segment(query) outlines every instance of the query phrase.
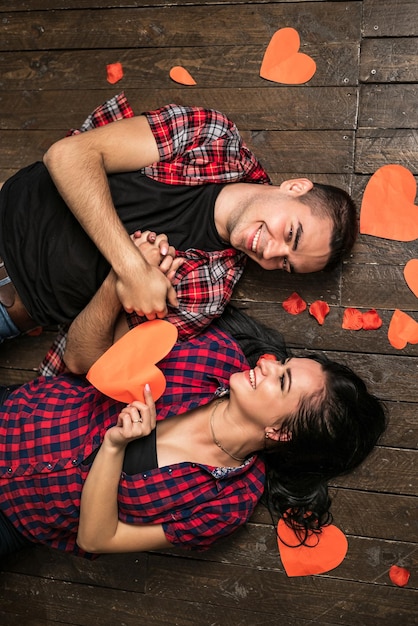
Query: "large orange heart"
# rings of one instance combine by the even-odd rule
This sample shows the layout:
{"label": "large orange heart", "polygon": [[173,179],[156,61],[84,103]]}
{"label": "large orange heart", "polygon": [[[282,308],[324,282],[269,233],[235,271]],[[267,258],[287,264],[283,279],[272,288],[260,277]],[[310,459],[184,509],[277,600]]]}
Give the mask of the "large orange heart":
{"label": "large orange heart", "polygon": [[388,338],[391,345],[397,349],[402,349],[406,347],[407,343],[416,344],[418,343],[418,322],[417,322],[407,314],[397,308],[394,312],[388,328]]}
{"label": "large orange heart", "polygon": [[407,284],[416,297],[418,297],[418,259],[411,259],[406,265],[404,269],[404,276]]}
{"label": "large orange heart", "polygon": [[343,532],[333,525],[324,526],[320,534],[311,534],[307,541],[307,545],[298,546],[299,541],[293,530],[280,518],[278,525],[278,544],[281,560],[286,573],[289,577],[294,576],[302,576],[318,574],[326,572],[340,565],[346,555],[348,548],[348,542],[346,537]]}
{"label": "large orange heart", "polygon": [[93,365],[87,374],[88,381],[106,395],[120,401],[129,403],[135,400],[144,401],[143,391],[146,383],[150,384],[153,399],[157,400],[164,392],[166,384],[165,377],[155,364],[167,355],[174,345],[178,335],[176,327],[172,324],[164,320],[155,320],[143,323],[129,331],[107,350]]}
{"label": "large orange heart", "polygon": [[378,169],[369,180],[363,196],[360,215],[360,233],[388,239],[402,241],[411,241],[418,238],[418,210],[414,203],[416,192],[416,184],[413,174],[407,169],[399,165],[387,165]]}
{"label": "large orange heart", "polygon": [[298,32],[292,28],[282,28],[274,33],[265,52],[260,70],[260,76],[270,81],[288,84],[301,84],[310,80],[316,71],[316,63],[310,56],[299,52],[300,42],[300,38]]}

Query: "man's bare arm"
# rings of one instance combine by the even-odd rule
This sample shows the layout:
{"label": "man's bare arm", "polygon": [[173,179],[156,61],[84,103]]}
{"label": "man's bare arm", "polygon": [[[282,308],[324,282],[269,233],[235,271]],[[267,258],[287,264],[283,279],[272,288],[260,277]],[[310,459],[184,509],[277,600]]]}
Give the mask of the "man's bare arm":
{"label": "man's bare arm", "polygon": [[150,319],[167,315],[167,302],[177,307],[176,295],[168,279],[159,271],[148,264],[141,253],[132,242],[116,212],[108,184],[107,175],[112,173],[137,170],[159,160],[158,148],[146,118],[140,116],[118,121],[81,134],[65,138],[52,145],[44,156],[44,162],[59,192],[70,209],[101,252],[110,263],[116,274],[116,288],[119,299],[127,312],[134,311]]}

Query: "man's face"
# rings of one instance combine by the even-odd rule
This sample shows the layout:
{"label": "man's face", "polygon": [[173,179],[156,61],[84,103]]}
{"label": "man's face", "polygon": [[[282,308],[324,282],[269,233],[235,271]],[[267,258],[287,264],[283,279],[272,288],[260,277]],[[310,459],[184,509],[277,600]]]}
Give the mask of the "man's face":
{"label": "man's face", "polygon": [[247,255],[265,269],[272,270],[282,269],[289,272],[304,273],[319,271],[325,267],[330,255],[330,244],[333,227],[331,219],[313,215],[309,206],[292,197],[288,197],[283,193],[274,198],[274,187],[273,194],[260,194],[234,212],[228,224],[231,245]]}

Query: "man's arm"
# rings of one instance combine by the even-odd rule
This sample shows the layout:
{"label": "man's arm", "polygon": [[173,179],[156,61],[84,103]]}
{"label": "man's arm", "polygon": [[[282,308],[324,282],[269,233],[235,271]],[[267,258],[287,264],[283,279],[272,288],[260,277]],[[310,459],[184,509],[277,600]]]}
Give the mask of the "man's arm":
{"label": "man's arm", "polygon": [[[71,324],[68,333],[64,357],[65,364],[70,371],[77,374],[85,374],[94,362],[118,339],[129,330],[125,315],[122,311],[116,288],[117,278],[113,270],[111,270],[99,289],[89,303]],[[162,234],[157,236],[153,233],[147,231],[133,235],[135,246],[141,249],[148,262],[170,281],[174,278],[175,273],[184,260],[180,258],[175,258],[175,249],[169,245],[167,254],[163,257],[161,253],[161,248],[167,241],[166,236]]]}
{"label": "man's arm", "polygon": [[131,240],[116,212],[110,192],[107,175],[112,173],[137,170],[160,160],[157,145],[147,120],[143,115],[112,123],[85,133],[65,138],[52,145],[44,156],[44,162],[60,194],[81,225],[113,268],[116,275],[116,288],[119,299],[127,312],[134,311],[151,319],[167,315],[167,301],[177,307],[177,299],[170,281],[157,269],[149,265]]}

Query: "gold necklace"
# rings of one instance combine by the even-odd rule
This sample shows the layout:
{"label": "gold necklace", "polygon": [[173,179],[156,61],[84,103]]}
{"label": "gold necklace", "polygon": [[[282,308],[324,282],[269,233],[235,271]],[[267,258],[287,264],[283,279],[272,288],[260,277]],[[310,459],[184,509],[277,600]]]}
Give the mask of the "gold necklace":
{"label": "gold necklace", "polygon": [[214,431],[213,423],[214,417],[215,412],[217,408],[226,398],[223,398],[218,400],[215,404],[210,416],[210,426],[214,445],[215,444],[225,453],[233,459],[241,463],[246,459],[244,458],[239,458],[235,456],[225,449],[216,437]]}

